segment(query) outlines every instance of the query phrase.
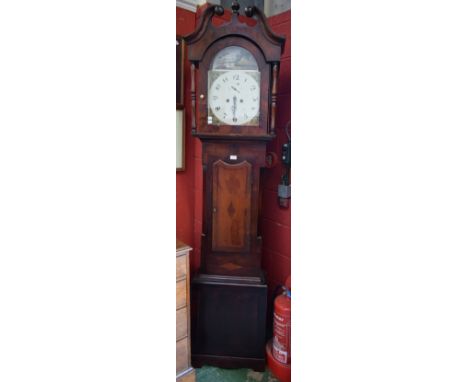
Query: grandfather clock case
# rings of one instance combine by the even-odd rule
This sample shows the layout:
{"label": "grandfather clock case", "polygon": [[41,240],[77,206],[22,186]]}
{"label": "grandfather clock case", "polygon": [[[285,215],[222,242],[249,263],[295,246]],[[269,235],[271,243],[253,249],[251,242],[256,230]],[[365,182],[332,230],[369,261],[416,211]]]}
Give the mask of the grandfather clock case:
{"label": "grandfather clock case", "polygon": [[241,16],[238,3],[233,1],[231,20],[219,26],[213,24],[212,17],[224,15],[224,8],[218,5],[209,5],[202,15],[197,30],[184,38],[191,67],[192,134],[202,140],[203,192],[203,226],[200,273],[194,277],[192,284],[192,364],[196,367],[211,365],[228,368],[246,367],[264,371],[267,299],[267,286],[261,266],[262,240],[258,227],[261,203],[261,169],[266,166],[266,143],[275,137],[276,93],[280,58],[285,39],[271,31],[261,10],[253,6],[245,8]]}

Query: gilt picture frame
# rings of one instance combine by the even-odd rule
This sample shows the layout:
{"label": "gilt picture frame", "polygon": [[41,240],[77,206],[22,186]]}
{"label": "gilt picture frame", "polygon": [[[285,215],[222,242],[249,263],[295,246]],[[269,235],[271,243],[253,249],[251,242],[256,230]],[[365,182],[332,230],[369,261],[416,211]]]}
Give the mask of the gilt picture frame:
{"label": "gilt picture frame", "polygon": [[176,113],[176,170],[177,172],[185,170],[185,137],[184,114],[184,110],[178,110],[177,108]]}
{"label": "gilt picture frame", "polygon": [[183,109],[184,105],[184,45],[184,41],[182,36],[176,35],[176,109]]}

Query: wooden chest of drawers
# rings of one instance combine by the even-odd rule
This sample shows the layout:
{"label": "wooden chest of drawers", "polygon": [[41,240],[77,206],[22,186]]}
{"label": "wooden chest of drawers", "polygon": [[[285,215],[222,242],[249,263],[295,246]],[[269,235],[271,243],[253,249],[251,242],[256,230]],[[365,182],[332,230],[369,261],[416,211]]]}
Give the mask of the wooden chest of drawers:
{"label": "wooden chest of drawers", "polygon": [[191,359],[190,332],[190,280],[189,253],[191,248],[177,239],[176,248],[176,355],[176,378],[178,382],[195,382],[195,370],[191,367],[190,357]]}

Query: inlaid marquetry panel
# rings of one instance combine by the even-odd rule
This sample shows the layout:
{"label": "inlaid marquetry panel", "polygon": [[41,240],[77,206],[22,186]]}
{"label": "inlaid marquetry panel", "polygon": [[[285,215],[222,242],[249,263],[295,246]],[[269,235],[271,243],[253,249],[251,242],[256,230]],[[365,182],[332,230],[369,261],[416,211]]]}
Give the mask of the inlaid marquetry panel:
{"label": "inlaid marquetry panel", "polygon": [[251,202],[252,165],[246,161],[236,164],[229,164],[221,160],[219,160],[213,164],[213,204],[212,219],[213,223],[212,248],[215,251],[232,252],[239,252],[248,249],[249,245]]}

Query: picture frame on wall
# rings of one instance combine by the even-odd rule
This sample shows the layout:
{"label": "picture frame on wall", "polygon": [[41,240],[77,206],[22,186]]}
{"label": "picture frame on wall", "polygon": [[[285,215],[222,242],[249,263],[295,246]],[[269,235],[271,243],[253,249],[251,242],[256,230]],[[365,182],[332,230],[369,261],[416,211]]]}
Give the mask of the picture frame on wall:
{"label": "picture frame on wall", "polygon": [[184,114],[184,109],[180,110],[176,110],[176,171],[185,171],[185,137]]}
{"label": "picture frame on wall", "polygon": [[176,109],[183,109],[184,105],[184,78],[183,74],[184,70],[184,41],[182,36],[176,35]]}

